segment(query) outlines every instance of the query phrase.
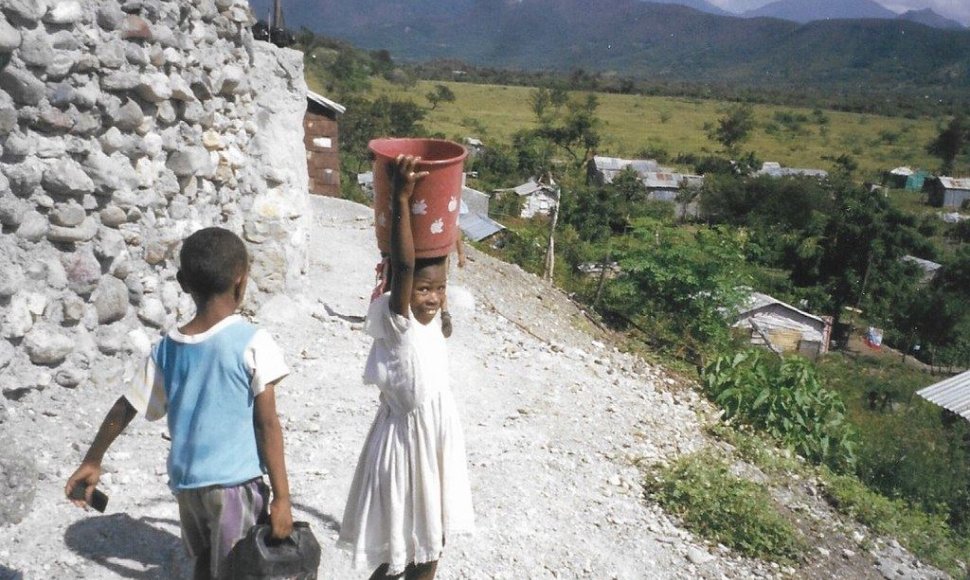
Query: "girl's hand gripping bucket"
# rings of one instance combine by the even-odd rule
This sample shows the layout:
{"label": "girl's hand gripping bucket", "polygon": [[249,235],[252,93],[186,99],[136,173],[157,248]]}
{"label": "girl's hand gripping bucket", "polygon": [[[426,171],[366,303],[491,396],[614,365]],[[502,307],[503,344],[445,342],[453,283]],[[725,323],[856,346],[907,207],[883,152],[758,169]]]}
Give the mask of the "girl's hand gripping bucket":
{"label": "girl's hand gripping bucket", "polygon": [[421,160],[417,166],[417,171],[429,171],[428,175],[418,181],[411,199],[411,219],[416,258],[427,258],[447,255],[455,245],[459,234],[458,225],[462,186],[463,162],[468,153],[462,145],[447,140],[412,138],[382,138],[370,141],[368,146],[375,156],[373,168],[374,188],[375,231],[380,252],[390,253],[391,197],[392,191],[391,172],[399,154],[419,156]]}

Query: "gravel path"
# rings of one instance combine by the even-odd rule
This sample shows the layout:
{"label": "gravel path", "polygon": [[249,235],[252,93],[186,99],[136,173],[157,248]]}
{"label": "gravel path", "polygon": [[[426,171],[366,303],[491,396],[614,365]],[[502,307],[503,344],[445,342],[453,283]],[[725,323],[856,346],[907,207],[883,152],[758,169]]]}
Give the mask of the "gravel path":
{"label": "gravel path", "polygon": [[[710,411],[692,390],[681,388],[660,369],[612,349],[563,294],[521,270],[469,249],[470,263],[463,271],[452,270],[451,298],[456,330],[450,341],[453,387],[463,420],[479,530],[473,536],[459,538],[447,545],[438,578],[746,578],[778,575],[776,568],[704,545],[643,498],[634,458],[669,458],[705,445],[697,417]],[[294,372],[280,385],[279,397],[296,518],[310,521],[323,548],[320,579],[366,577],[368,572],[351,570],[348,557],[333,545],[359,449],[377,405],[377,389],[361,386],[360,375],[370,343],[359,324],[367,305],[376,255],[369,208],[340,200],[316,198],[307,283],[302,292],[273,299],[256,315],[259,324],[269,329],[284,347]],[[149,423],[137,418],[108,454],[103,487],[111,498],[107,515],[79,511],[62,499],[62,485],[89,443],[98,422],[119,393],[120,369],[102,369],[97,388],[85,392],[51,388],[11,405],[5,429],[21,449],[36,456],[40,478],[33,511],[18,525],[0,529],[0,579],[22,573],[25,578],[169,578],[184,575],[175,504],[166,488],[164,422]]]}

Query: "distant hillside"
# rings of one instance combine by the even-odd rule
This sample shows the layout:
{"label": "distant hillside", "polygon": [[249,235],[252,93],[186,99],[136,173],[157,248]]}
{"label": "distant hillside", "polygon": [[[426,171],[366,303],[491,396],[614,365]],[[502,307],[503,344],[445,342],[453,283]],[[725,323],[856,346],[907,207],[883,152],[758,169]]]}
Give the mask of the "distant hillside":
{"label": "distant hillside", "polygon": [[927,8],[922,10],[910,10],[898,16],[899,19],[920,23],[934,28],[954,30],[965,30],[966,28],[960,23],[954,20],[949,19],[938,14],[931,9]]}
{"label": "distant hillside", "polygon": [[759,8],[744,12],[743,17],[771,17],[803,23],[819,20],[842,19],[894,19],[899,15],[889,10],[873,0],[814,0],[810,2],[803,0],[777,0]]}
{"label": "distant hillside", "polygon": [[[801,25],[794,22],[765,18],[748,19],[707,14],[679,5],[626,0],[455,0],[451,2],[416,0],[406,3],[389,0],[296,0],[287,7],[286,20],[290,27],[306,26],[315,32],[348,40],[363,49],[388,49],[396,58],[410,60],[455,59],[482,66],[526,69],[611,71],[652,80],[731,83],[745,86],[857,88],[903,90],[932,87],[965,94],[970,82],[970,31],[936,30],[905,20],[827,20]],[[253,5],[268,4],[269,0],[253,0]]]}
{"label": "distant hillside", "polygon": [[643,1],[664,4],[676,4],[692,8],[705,13],[723,16],[737,16],[737,15],[722,9],[704,0],[645,0]]}

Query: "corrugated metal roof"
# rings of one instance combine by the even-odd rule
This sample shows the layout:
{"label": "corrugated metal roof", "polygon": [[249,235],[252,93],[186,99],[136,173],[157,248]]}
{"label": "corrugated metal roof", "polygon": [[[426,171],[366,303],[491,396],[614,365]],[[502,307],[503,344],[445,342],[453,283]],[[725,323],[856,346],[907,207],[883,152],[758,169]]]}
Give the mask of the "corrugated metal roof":
{"label": "corrugated metal roof", "polygon": [[652,189],[679,189],[682,184],[693,187],[699,186],[703,184],[703,176],[685,174],[669,172],[647,172],[642,175],[641,180],[646,187]]}
{"label": "corrugated metal roof", "polygon": [[307,90],[307,98],[326,108],[334,111],[339,114],[343,114],[346,110],[346,107],[311,90]]}
{"label": "corrugated metal roof", "polygon": [[762,168],[754,174],[757,175],[768,175],[774,177],[797,176],[808,176],[820,178],[824,178],[828,176],[827,171],[819,169],[797,168],[783,167],[777,162],[764,162]]}
{"label": "corrugated metal roof", "polygon": [[740,316],[766,306],[777,304],[783,307],[820,322],[824,324],[824,320],[818,316],[803,311],[789,304],[783,302],[769,295],[757,292],[752,292],[746,300],[739,310],[738,315]]}
{"label": "corrugated metal roof", "polygon": [[593,161],[596,170],[602,177],[604,183],[611,183],[616,176],[629,166],[641,177],[650,172],[658,172],[664,170],[655,160],[639,159],[633,159],[631,160],[619,158],[599,156],[594,156]]}
{"label": "corrugated metal roof", "polygon": [[536,181],[530,179],[529,181],[518,186],[512,189],[517,195],[522,196],[530,195],[539,191],[546,190],[550,192],[555,191],[551,187],[545,184],[536,182]]}
{"label": "corrugated metal roof", "polygon": [[901,166],[893,169],[888,173],[895,175],[906,176],[910,176],[915,172],[910,168],[905,166]]}
{"label": "corrugated metal roof", "polygon": [[459,227],[466,236],[473,241],[480,241],[505,229],[502,225],[489,218],[470,211],[469,213],[460,215]]}
{"label": "corrugated metal roof", "polygon": [[970,421],[970,370],[916,391],[918,395],[957,414]]}
{"label": "corrugated metal roof", "polygon": [[944,188],[949,189],[970,190],[970,178],[956,178],[941,176],[937,178]]}
{"label": "corrugated metal roof", "polygon": [[907,255],[900,258],[900,260],[914,263],[916,265],[922,269],[925,273],[934,273],[942,267],[941,264],[928,260],[919,258],[911,255]]}

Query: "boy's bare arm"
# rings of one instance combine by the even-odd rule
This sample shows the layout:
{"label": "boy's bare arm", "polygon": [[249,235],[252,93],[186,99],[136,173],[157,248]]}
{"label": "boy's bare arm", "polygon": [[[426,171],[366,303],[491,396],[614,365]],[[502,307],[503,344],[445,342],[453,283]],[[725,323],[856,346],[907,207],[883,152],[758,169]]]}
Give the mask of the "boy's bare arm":
{"label": "boy's bare arm", "polygon": [[266,466],[272,491],[272,500],[270,506],[270,520],[273,537],[279,539],[288,538],[292,531],[292,519],[290,495],[285,463],[283,435],[276,408],[275,393],[275,383],[271,383],[256,397],[254,405],[257,440],[264,465]]}
{"label": "boy's bare arm", "polygon": [[124,396],[118,398],[105,417],[92,443],[81,464],[70,477],[65,487],[65,495],[71,498],[71,492],[78,483],[84,483],[86,487],[84,500],[78,499],[71,499],[76,505],[81,506],[91,499],[91,495],[96,487],[101,473],[101,463],[106,452],[115,439],[121,434],[137,413]]}
{"label": "boy's bare arm", "polygon": [[415,168],[420,157],[398,155],[395,164],[390,166],[392,188],[391,209],[392,213],[390,258],[392,267],[390,308],[394,313],[408,317],[412,289],[415,255],[410,215],[410,198],[413,193],[415,184],[419,179],[425,176],[428,172],[416,172]]}

